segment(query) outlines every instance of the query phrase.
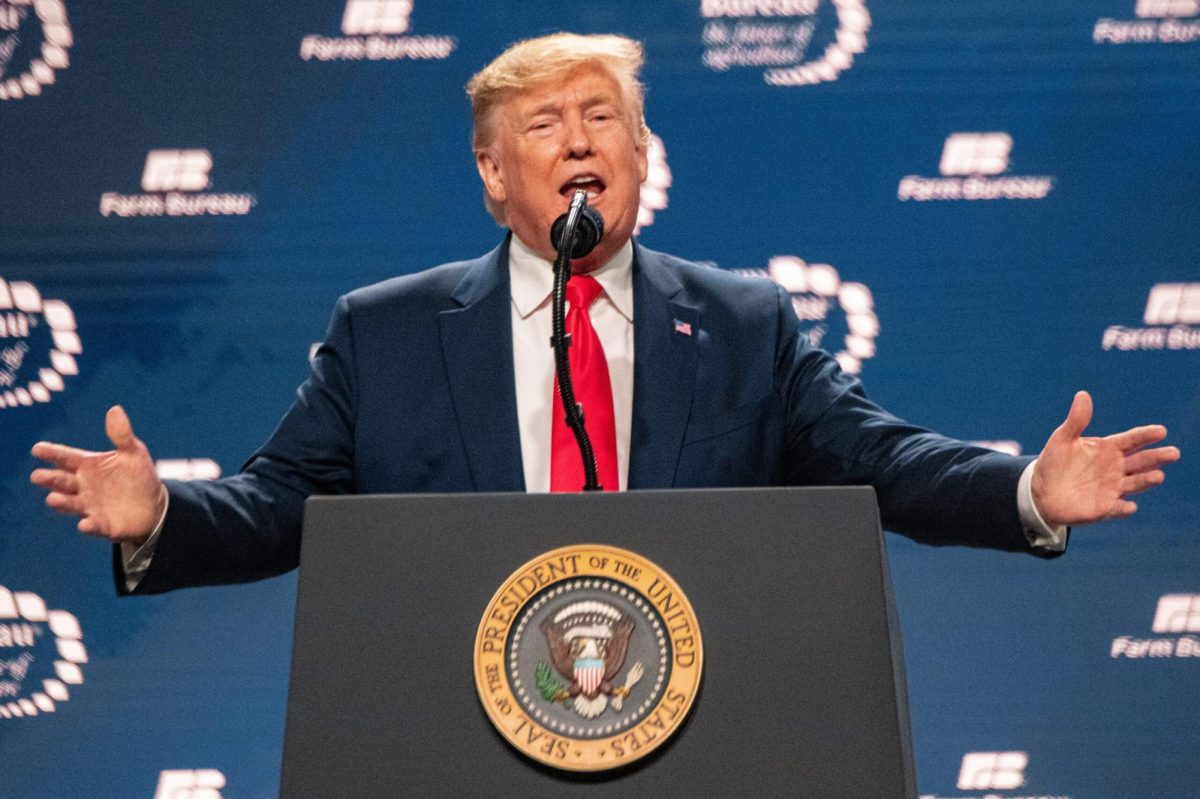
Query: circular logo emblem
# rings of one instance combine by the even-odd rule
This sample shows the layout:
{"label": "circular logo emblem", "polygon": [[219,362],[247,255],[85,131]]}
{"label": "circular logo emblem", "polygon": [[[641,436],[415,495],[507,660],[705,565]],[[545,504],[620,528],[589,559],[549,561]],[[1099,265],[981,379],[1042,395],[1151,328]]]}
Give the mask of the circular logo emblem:
{"label": "circular logo emblem", "polygon": [[801,86],[836,80],[842,72],[851,67],[856,56],[865,52],[871,21],[864,0],[701,0],[701,15],[706,21],[703,28],[704,53],[701,60],[711,71],[725,72],[735,68],[762,68],[765,83],[775,86]]}
{"label": "circular logo emblem", "polygon": [[53,394],[64,390],[64,378],[79,374],[75,356],[82,352],[74,314],[68,305],[60,300],[44,299],[36,287],[26,282],[7,282],[0,278],[0,410],[49,402]]}
{"label": "circular logo emblem", "polygon": [[703,653],[698,621],[685,595],[666,571],[634,552],[603,545],[577,545],[546,552],[517,569],[493,596],[480,623],[473,652],[477,692],[493,724],[509,743],[531,758],[552,767],[581,771],[612,769],[639,760],[663,744],[679,728],[695,700],[701,677]]}
{"label": "circular logo emblem", "polygon": [[78,686],[84,681],[81,666],[89,661],[82,639],[82,632],[77,618],[68,611],[49,609],[42,597],[30,592],[14,592],[0,585],[0,718],[19,718],[54,712],[57,706],[69,698],[69,686]]}
{"label": "circular logo emblem", "polygon": [[835,268],[827,264],[809,264],[794,256],[777,256],[770,259],[768,269],[734,269],[736,273],[753,277],[768,277],[790,293],[794,309],[801,322],[801,330],[812,346],[821,347],[833,354],[843,370],[852,374],[861,374],[863,363],[876,355],[876,340],[880,327],[871,290],[862,283],[844,282]]}
{"label": "circular logo emblem", "polygon": [[55,83],[55,72],[64,69],[69,64],[68,49],[73,45],[73,36],[68,23],[65,5],[61,0],[0,0],[0,100],[18,99],[41,94],[43,87]]}

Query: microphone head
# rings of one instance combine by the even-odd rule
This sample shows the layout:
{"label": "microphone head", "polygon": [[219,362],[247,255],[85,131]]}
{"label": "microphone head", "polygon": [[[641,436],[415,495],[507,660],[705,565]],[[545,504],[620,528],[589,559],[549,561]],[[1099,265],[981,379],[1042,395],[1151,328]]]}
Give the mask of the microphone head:
{"label": "microphone head", "polygon": [[[592,208],[584,207],[581,211],[575,232],[571,253],[571,259],[577,259],[586,256],[596,247],[603,237],[604,229],[604,221],[602,216]],[[551,242],[558,251],[568,216],[565,212],[557,218],[553,224],[550,233]]]}

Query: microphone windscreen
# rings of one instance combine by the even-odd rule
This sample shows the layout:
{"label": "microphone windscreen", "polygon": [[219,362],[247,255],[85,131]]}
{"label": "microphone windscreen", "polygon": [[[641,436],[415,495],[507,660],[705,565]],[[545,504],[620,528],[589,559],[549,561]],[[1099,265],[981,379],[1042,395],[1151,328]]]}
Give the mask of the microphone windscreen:
{"label": "microphone windscreen", "polygon": [[[592,208],[584,207],[581,212],[575,232],[571,255],[572,259],[582,258],[591,252],[602,239],[604,231],[604,221],[602,216]],[[550,233],[551,242],[558,251],[568,215],[564,213],[557,218],[553,224]]]}

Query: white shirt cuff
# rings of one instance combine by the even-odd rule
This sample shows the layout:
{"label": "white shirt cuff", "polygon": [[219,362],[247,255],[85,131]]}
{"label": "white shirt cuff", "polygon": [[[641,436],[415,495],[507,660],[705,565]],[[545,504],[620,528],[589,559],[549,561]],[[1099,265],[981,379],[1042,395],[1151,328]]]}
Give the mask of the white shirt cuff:
{"label": "white shirt cuff", "polygon": [[130,543],[122,542],[121,546],[122,562],[126,590],[130,592],[134,591],[142,579],[149,567],[157,545],[158,540],[163,528],[169,506],[169,493],[164,485],[162,489],[164,501],[163,512],[154,528],[145,542],[139,546]]}
{"label": "white shirt cuff", "polygon": [[1064,525],[1052,529],[1044,520],[1033,501],[1032,488],[1032,476],[1038,461],[1034,460],[1022,472],[1018,486],[1018,508],[1020,520],[1029,543],[1035,547],[1060,552],[1065,550],[1067,535],[1069,528]]}

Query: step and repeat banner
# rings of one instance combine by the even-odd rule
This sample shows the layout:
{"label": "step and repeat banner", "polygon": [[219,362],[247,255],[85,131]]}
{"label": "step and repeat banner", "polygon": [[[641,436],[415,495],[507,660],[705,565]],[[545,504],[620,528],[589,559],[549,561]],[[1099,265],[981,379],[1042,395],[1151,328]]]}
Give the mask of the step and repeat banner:
{"label": "step and repeat banner", "polygon": [[1162,422],[1185,456],[1132,519],[1077,530],[1061,560],[922,546],[887,536],[906,650],[920,794],[941,799],[1197,797],[1200,782],[1200,322],[1200,0],[720,0],[446,3],[418,0],[169,3],[0,0],[0,796],[203,799],[275,796],[278,787],[296,578],[119,601],[113,591],[109,548],[48,510],[28,477],[38,439],[104,449],[103,412],[122,403],[165,476],[209,481],[235,472],[287,408],[338,296],[355,287],[488,251],[503,235],[486,214],[470,148],[467,78],[514,40],[559,30],[624,33],[646,42],[647,117],[654,134],[640,217],[643,244],[717,267],[770,277],[790,291],[812,337],[862,377],[875,400],[912,421],[1014,453],[1036,453],[1080,388],[1094,394],[1097,432]]}

